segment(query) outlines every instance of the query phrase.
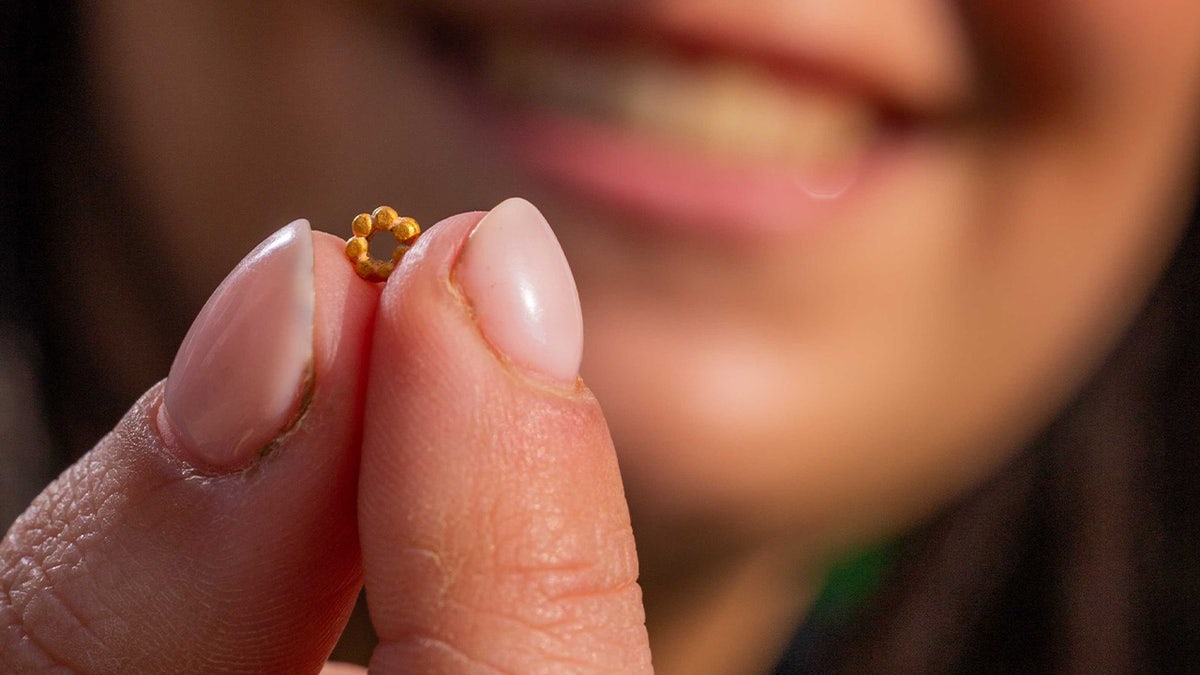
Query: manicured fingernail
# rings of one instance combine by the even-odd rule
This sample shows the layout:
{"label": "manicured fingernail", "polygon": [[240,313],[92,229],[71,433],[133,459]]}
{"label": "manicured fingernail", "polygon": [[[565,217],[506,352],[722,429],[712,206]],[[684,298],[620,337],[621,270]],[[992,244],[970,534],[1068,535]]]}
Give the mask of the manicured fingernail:
{"label": "manicured fingernail", "polygon": [[469,237],[456,267],[457,280],[471,303],[476,321],[485,337],[495,349],[515,364],[565,383],[575,383],[580,367],[583,339],[582,316],[576,286],[565,256],[547,221],[533,205],[523,199],[511,198],[496,206],[477,225]]}
{"label": "manicured fingernail", "polygon": [[200,312],[183,341],[170,370],[159,415],[159,427],[175,438],[176,444],[190,462],[211,468],[228,469],[245,465],[292,424],[299,412],[313,356],[314,258],[311,230],[307,221],[298,220],[275,232],[255,249],[224,279]]}

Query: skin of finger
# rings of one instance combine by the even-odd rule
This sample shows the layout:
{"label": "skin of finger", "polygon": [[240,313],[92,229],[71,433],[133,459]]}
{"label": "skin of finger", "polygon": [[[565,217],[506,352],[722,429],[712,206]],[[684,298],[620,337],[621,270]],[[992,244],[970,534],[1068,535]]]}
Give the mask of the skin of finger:
{"label": "skin of finger", "polygon": [[368,603],[381,642],[372,659],[373,672],[546,672],[650,672],[650,663],[633,536],[613,446],[597,401],[581,382],[566,388],[527,375],[496,355],[471,319],[469,304],[452,280],[452,265],[467,236],[483,214],[463,214],[431,228],[389,282],[380,301],[368,393],[359,502]]}
{"label": "skin of finger", "polygon": [[335,662],[327,662],[320,672],[320,675],[365,675],[368,671],[359,665]]}
{"label": "skin of finger", "polygon": [[355,517],[365,360],[378,297],[378,288],[355,277],[341,252],[342,242],[329,235],[314,233],[316,289],[312,399],[302,416],[266,455],[244,472],[208,476],[180,462],[164,444],[154,420],[163,395],[161,382],[136,403],[115,430],[50,486],[14,525],[0,545],[0,672],[41,672],[58,668],[73,672],[318,672],[347,619],[362,581]]}

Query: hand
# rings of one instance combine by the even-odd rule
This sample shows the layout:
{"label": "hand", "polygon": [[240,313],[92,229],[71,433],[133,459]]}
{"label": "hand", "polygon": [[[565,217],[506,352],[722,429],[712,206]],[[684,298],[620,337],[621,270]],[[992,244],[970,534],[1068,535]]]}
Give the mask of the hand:
{"label": "hand", "polygon": [[0,670],[7,672],[319,672],[365,580],[373,623],[382,640],[371,663],[378,672],[650,672],[632,532],[611,442],[597,402],[575,378],[579,352],[574,286],[545,223],[530,205],[514,199],[499,206],[467,242],[483,214],[458,215],[432,227],[382,289],[354,276],[335,237],[312,233],[311,260],[303,222],[281,230],[232,273],[194,324],[168,379],[145,394],[114,430],[34,501],[0,543]]}

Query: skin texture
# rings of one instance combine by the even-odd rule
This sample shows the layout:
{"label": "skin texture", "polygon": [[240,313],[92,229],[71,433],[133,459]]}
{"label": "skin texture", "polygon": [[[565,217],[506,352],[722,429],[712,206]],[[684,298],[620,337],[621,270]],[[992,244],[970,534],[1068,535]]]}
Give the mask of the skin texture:
{"label": "skin texture", "polygon": [[243,471],[217,473],[196,468],[180,458],[188,453],[162,436],[155,420],[164,389],[158,384],[137,402],[116,428],[37,499],[0,542],[0,669],[9,672],[281,672],[314,671],[326,657],[353,605],[363,575],[354,522],[367,347],[378,291],[354,277],[341,258],[341,241],[321,233],[314,235],[316,292],[313,359],[314,385],[309,408],[269,455]]}
{"label": "skin texture", "polygon": [[360,512],[365,572],[372,599],[372,619],[381,640],[371,664],[382,672],[459,672],[485,664],[503,672],[546,672],[556,668],[586,672],[651,672],[634,543],[613,448],[596,399],[581,385],[527,376],[521,368],[498,360],[476,326],[463,296],[449,282],[461,240],[480,218],[477,214],[446,220],[413,250],[400,278],[390,281],[381,299],[368,399],[371,409],[391,412],[368,417],[364,438]]}
{"label": "skin texture", "polygon": [[[519,193],[534,200],[554,224],[576,276],[585,316],[584,379],[604,407],[635,523],[651,634],[660,671],[760,667],[800,612],[830,553],[896,533],[971,488],[1005,461],[1081,382],[1128,320],[1170,252],[1192,190],[1200,94],[1200,6],[1184,0],[1164,0],[1147,9],[1120,2],[898,2],[882,16],[875,4],[661,0],[646,3],[596,3],[589,11],[623,12],[622,21],[768,47],[804,66],[812,49],[858,65],[922,115],[921,137],[906,171],[811,229],[764,245],[738,245],[655,227],[648,216],[575,194],[526,170],[477,125],[471,110],[475,92],[457,92],[422,59],[409,23],[387,2],[345,8],[301,1],[270,13],[229,2],[216,9],[185,3],[130,2],[88,7],[84,17],[98,116],[154,223],[170,221],[179,204],[207,204],[204,220],[152,231],[154,245],[176,263],[168,271],[194,310],[233,262],[265,234],[297,214],[336,230],[351,214],[379,203],[399,204],[423,222]],[[374,337],[381,368],[405,366],[394,385],[420,397],[456,394],[457,370],[379,345],[390,329],[398,339],[456,339],[451,331],[408,334],[384,318]],[[123,344],[88,289],[79,289],[80,330],[96,335],[96,360],[116,361]],[[496,23],[563,9],[563,1],[439,2]],[[447,412],[412,420],[403,404],[368,418],[364,461],[372,461],[373,426],[461,432]],[[450,462],[438,479],[391,489],[394,510],[421,501],[420,488],[470,477]],[[504,437],[520,442],[523,427],[510,420]],[[364,541],[370,584],[372,547],[389,543]],[[518,403],[501,387],[490,393],[509,405]],[[492,446],[476,435],[453,444]],[[114,296],[135,298],[112,279]]]}
{"label": "skin texture", "polygon": [[192,455],[153,423],[163,387],[153,387],[109,436],[46,491],[14,525],[0,546],[0,669],[13,672],[317,672],[334,645],[365,574],[372,592],[372,617],[382,640],[372,663],[376,672],[651,672],[634,541],[611,440],[595,398],[579,383],[548,385],[501,359],[473,321],[470,306],[451,280],[451,269],[470,232],[484,214],[469,214],[446,221],[414,247],[384,290],[355,276],[336,238],[317,232],[313,401],[296,425],[245,470],[196,469],[183,459]]}

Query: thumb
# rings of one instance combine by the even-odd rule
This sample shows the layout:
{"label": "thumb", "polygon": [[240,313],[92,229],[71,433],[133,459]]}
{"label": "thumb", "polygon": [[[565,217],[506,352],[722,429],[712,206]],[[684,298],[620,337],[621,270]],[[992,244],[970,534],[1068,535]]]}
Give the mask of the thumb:
{"label": "thumb", "polygon": [[357,468],[365,357],[377,292],[347,270],[340,241],[297,220],[268,238],[227,277],[200,313],[184,341],[166,382],[151,389],[106,438],[69,469],[30,506],[0,543],[0,672],[215,672],[274,673],[316,672],[326,659],[352,607],[361,579],[355,523]]}
{"label": "thumb", "polygon": [[650,660],[632,532],[612,443],[597,402],[577,376],[582,347],[582,324],[574,283],[558,243],[540,213],[528,202],[511,198],[486,215],[468,214],[448,219],[422,238],[386,287],[379,308],[368,389],[359,506],[366,583],[372,618],[381,640],[371,664],[381,672],[457,672],[483,670],[506,672],[650,672]]}

